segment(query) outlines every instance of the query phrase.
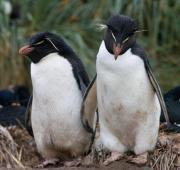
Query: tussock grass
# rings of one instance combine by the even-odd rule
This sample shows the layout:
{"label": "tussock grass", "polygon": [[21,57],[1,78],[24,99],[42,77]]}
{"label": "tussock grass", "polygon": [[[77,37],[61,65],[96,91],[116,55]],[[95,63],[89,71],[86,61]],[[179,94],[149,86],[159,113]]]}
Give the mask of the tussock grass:
{"label": "tussock grass", "polygon": [[[180,9],[180,1],[166,0],[153,1],[149,0],[144,1],[140,0],[116,0],[112,1],[96,0],[89,1],[77,0],[56,0],[52,1],[48,0],[41,0],[31,1],[27,0],[21,1],[12,0],[13,3],[20,6],[21,17],[12,24],[9,24],[9,18],[4,13],[0,6],[0,84],[0,88],[5,87],[10,84],[18,83],[18,84],[30,82],[28,71],[27,72],[29,63],[18,56],[18,50],[20,46],[26,42],[31,35],[38,31],[51,31],[60,34],[72,47],[83,60],[90,76],[93,76],[95,72],[95,59],[104,32],[97,31],[96,26],[98,24],[105,23],[108,17],[113,14],[123,14],[131,16],[138,22],[140,30],[144,29],[149,30],[146,32],[138,33],[139,41],[149,52],[151,62],[161,84],[166,90],[180,83],[180,77],[178,76],[180,73],[179,66],[180,62],[179,57],[180,27],[179,9]],[[175,80],[173,75],[177,75]],[[0,0],[0,3],[4,0]]]}

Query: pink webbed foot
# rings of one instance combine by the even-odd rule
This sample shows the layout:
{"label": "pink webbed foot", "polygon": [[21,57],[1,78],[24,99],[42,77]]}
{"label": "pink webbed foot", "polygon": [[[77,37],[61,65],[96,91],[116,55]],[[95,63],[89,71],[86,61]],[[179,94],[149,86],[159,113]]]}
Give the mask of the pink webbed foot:
{"label": "pink webbed foot", "polygon": [[56,164],[60,161],[59,160],[58,158],[53,158],[51,159],[45,160],[45,161],[38,165],[37,166],[36,168],[44,168],[51,165],[58,165]]}
{"label": "pink webbed foot", "polygon": [[117,152],[111,152],[111,156],[104,161],[103,164],[104,165],[106,166],[115,161],[120,160],[123,156],[121,153]]}

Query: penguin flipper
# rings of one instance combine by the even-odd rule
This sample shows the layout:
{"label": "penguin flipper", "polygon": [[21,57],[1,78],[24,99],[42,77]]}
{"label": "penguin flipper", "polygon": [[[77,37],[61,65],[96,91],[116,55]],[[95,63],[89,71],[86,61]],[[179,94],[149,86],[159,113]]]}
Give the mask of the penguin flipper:
{"label": "penguin flipper", "polygon": [[94,123],[95,123],[94,121],[95,113],[97,114],[96,121],[97,122],[98,122],[98,118],[97,105],[97,98],[96,83],[96,79],[97,75],[95,75],[95,76],[89,85],[87,89],[83,98],[83,101],[81,109],[81,120],[84,127],[88,132],[93,133],[94,133]]}
{"label": "penguin flipper", "polygon": [[84,95],[86,91],[87,87],[85,83],[84,83],[82,78],[81,78],[79,74],[76,76],[78,77],[78,81],[79,85],[82,95]]}
{"label": "penguin flipper", "polygon": [[175,131],[179,133],[180,131],[180,127],[176,125],[171,123],[169,119],[169,117],[166,106],[161,90],[159,85],[152,71],[152,69],[147,58],[144,58],[145,68],[146,70],[151,83],[156,93],[160,103],[162,111],[164,115],[165,119],[167,123],[167,130],[170,131]]}
{"label": "penguin flipper", "polygon": [[87,74],[82,62],[81,61],[74,53],[74,56],[73,57],[69,57],[67,58],[68,60],[71,64],[73,68],[73,73],[76,80],[79,88],[82,94],[83,97],[86,91],[86,87],[87,88],[90,82],[89,79],[88,74]]}

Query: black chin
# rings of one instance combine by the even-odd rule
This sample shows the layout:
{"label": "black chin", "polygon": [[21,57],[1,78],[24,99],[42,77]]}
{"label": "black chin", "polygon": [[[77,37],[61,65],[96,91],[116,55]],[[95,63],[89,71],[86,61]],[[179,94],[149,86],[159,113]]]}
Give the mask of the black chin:
{"label": "black chin", "polygon": [[28,58],[34,63],[36,64],[37,63],[42,59],[45,55],[39,53],[35,51],[32,51],[29,55],[28,53]]}

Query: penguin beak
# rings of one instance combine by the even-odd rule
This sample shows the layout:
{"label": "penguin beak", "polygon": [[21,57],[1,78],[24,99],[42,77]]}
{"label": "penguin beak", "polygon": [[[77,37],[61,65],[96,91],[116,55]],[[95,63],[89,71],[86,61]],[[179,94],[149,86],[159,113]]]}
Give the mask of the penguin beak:
{"label": "penguin beak", "polygon": [[113,50],[115,61],[117,59],[121,52],[121,46],[118,42],[117,46],[116,44],[113,44]]}
{"label": "penguin beak", "polygon": [[27,55],[34,50],[34,48],[28,45],[24,46],[19,49],[19,54],[22,56],[26,56]]}

